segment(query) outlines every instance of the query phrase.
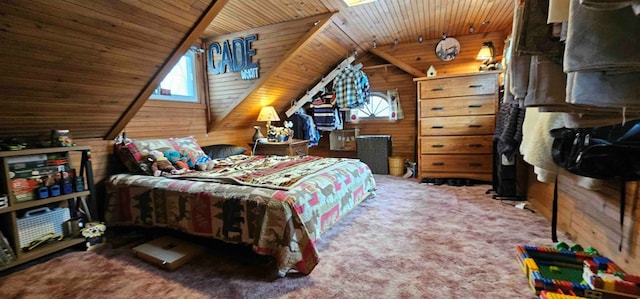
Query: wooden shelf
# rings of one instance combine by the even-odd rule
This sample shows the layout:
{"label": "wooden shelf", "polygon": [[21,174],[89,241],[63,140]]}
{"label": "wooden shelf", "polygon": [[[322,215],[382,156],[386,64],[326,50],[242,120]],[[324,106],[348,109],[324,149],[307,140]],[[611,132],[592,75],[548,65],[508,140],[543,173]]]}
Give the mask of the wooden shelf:
{"label": "wooden shelf", "polygon": [[80,192],[76,192],[48,198],[42,199],[32,200],[16,203],[8,207],[0,209],[0,214],[30,208],[36,207],[66,200],[79,197],[85,197],[90,195],[90,191],[84,191]]}
{"label": "wooden shelf", "polygon": [[[8,201],[8,206],[0,209],[0,229],[14,255],[14,261],[9,264],[0,266],[0,271],[19,265],[75,245],[82,244],[86,240],[82,237],[74,238],[68,237],[50,244],[42,244],[31,251],[25,253],[21,248],[43,235],[52,233],[58,236],[65,234],[64,223],[67,219],[74,218],[82,207],[85,221],[93,221],[91,215],[95,213],[95,190],[91,165],[91,154],[89,146],[75,146],[71,147],[64,147],[29,149],[16,151],[0,151],[0,194],[6,194]],[[17,200],[13,189],[16,183],[10,170],[11,165],[22,159],[16,159],[10,163],[12,157],[45,155],[47,160],[52,159],[58,160],[60,155],[64,155],[66,159],[63,169],[56,170],[69,172],[73,168],[71,160],[71,152],[81,152],[82,156],[79,176],[84,178],[83,185],[84,191],[76,192],[40,199],[35,199],[24,201]],[[29,189],[20,192],[33,192],[43,184],[36,181],[36,185],[29,185]],[[29,221],[20,221],[26,211],[34,211],[34,213],[28,216]],[[37,210],[43,207],[53,208],[55,206],[66,209]],[[33,168],[24,168],[29,171],[39,170],[38,165]],[[6,242],[0,242],[3,247]]]}
{"label": "wooden shelf", "polygon": [[90,150],[90,146],[75,146],[71,147],[62,147],[46,148],[28,149],[13,151],[0,151],[0,157],[11,157],[18,156],[35,155],[39,154],[58,153],[72,151],[81,151]]}

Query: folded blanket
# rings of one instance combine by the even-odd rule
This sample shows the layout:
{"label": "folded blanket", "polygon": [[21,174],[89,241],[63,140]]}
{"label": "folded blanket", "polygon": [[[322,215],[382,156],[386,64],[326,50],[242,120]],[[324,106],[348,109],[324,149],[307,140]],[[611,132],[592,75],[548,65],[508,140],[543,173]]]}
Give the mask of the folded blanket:
{"label": "folded blanket", "polygon": [[530,66],[529,82],[527,94],[524,102],[526,107],[550,105],[557,106],[566,106],[566,74],[563,72],[561,63],[550,57],[542,56],[532,56]]}
{"label": "folded blanket", "polygon": [[566,47],[564,54],[564,72],[591,71],[612,71],[621,72],[640,71],[640,40],[636,36],[640,29],[640,22],[630,7],[614,10],[596,11],[580,5],[580,0],[571,0]]}
{"label": "folded blanket", "polygon": [[519,23],[519,41],[516,47],[516,53],[522,55],[552,55],[561,54],[563,48],[558,36],[553,36],[552,25],[547,23],[549,11],[549,0],[524,0],[524,9],[522,15],[522,19]]}
{"label": "folded blanket", "polygon": [[570,0],[549,0],[549,11],[547,21],[549,23],[560,23],[568,21],[568,17],[569,11]]}
{"label": "folded blanket", "polygon": [[548,132],[552,129],[562,127],[564,123],[562,117],[563,113],[539,112],[538,108],[530,107],[526,109],[524,120],[522,127],[522,133],[523,137],[520,146],[520,151],[524,161],[535,167],[537,176],[537,180],[547,183],[553,183],[557,171],[557,167],[553,161],[551,154],[551,147],[554,140]]}
{"label": "folded blanket", "polygon": [[576,128],[595,127],[612,125],[625,123],[630,120],[640,118],[640,114],[636,113],[629,113],[625,115],[622,111],[616,113],[612,112],[607,113],[601,112],[573,113],[564,113],[563,117],[564,121],[564,126],[568,128]]}
{"label": "folded blanket", "polygon": [[531,56],[518,56],[514,55],[511,62],[508,67],[509,77],[509,85],[510,92],[516,100],[524,100],[525,96],[526,96],[529,83],[529,71],[531,60]]}
{"label": "folded blanket", "polygon": [[638,72],[624,73],[584,72],[576,72],[568,73],[567,78],[567,96],[566,101],[573,104],[588,105],[599,107],[611,107],[626,108],[632,110],[636,110],[640,109],[640,99],[637,91],[640,84],[640,69]]}
{"label": "folded blanket", "polygon": [[638,15],[640,14],[640,1],[636,0],[580,0],[580,4],[590,9],[599,10],[613,10],[623,8],[628,6],[632,6],[635,14]]}

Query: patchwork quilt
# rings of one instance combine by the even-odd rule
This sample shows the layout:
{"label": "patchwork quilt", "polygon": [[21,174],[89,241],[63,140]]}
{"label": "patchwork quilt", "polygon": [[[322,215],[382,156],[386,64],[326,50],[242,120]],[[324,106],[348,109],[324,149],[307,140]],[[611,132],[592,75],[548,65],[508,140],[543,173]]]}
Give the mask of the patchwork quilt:
{"label": "patchwork quilt", "polygon": [[167,177],[156,177],[147,175],[121,174],[111,176],[106,186],[108,204],[105,221],[110,225],[133,225],[167,227],[195,235],[209,237],[232,243],[250,244],[256,253],[270,255],[275,258],[281,277],[292,270],[308,275],[318,263],[319,256],[314,243],[321,235],[374,191],[376,186],[374,178],[368,166],[356,159],[335,158],[274,156],[252,156],[239,155],[215,161],[217,165],[212,170]]}

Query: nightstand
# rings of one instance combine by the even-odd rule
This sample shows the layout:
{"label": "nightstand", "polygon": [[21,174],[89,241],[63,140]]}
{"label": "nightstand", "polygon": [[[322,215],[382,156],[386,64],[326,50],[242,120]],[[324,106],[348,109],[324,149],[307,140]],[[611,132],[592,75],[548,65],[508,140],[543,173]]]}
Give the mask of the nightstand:
{"label": "nightstand", "polygon": [[[309,140],[304,140],[295,139],[285,142],[271,142],[257,143],[254,154],[257,155],[275,155],[288,156],[308,155],[308,146]],[[253,148],[254,143],[250,144],[251,148]]]}

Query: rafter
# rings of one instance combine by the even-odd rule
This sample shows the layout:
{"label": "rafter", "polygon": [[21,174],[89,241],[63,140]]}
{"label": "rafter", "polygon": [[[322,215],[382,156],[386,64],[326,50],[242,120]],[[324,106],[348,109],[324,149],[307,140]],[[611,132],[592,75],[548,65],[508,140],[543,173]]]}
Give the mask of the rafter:
{"label": "rafter", "polygon": [[375,48],[371,48],[367,51],[385,60],[401,69],[406,72],[416,77],[426,77],[425,73],[415,68],[395,57],[385,52],[379,50]]}

